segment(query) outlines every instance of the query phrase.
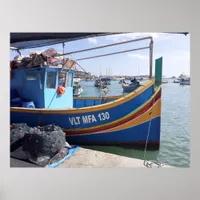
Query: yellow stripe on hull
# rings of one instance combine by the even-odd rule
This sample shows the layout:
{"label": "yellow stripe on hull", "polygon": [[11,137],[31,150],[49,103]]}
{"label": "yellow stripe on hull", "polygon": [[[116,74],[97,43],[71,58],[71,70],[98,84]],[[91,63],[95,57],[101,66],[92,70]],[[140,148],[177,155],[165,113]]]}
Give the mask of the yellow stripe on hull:
{"label": "yellow stripe on hull", "polygon": [[[106,131],[106,132],[110,132],[117,131],[130,128],[146,122],[157,117],[160,117],[161,115],[161,98],[155,105],[146,112],[145,113],[130,121],[124,124],[114,128],[107,130]],[[150,112],[152,112],[151,116],[150,117]]]}

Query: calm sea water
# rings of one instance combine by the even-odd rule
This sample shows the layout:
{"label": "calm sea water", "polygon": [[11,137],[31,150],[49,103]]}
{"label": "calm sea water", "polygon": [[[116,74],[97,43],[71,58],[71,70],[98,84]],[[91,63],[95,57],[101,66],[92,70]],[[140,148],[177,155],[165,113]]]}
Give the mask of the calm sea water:
{"label": "calm sea water", "polygon": [[[147,151],[146,155],[146,159],[151,160],[156,160],[169,165],[179,167],[190,167],[190,86],[183,86],[179,84],[175,83],[171,80],[167,84],[163,84],[162,95],[162,105],[161,140],[161,145],[159,151]],[[131,149],[125,149],[117,147],[104,147],[97,146],[93,147],[86,147],[91,149],[93,149],[124,156],[142,159],[144,158],[144,151]],[[81,96],[100,96],[100,91],[94,87],[94,81],[80,82],[84,87],[84,92]],[[118,81],[112,81],[108,95],[122,95],[122,88]]]}

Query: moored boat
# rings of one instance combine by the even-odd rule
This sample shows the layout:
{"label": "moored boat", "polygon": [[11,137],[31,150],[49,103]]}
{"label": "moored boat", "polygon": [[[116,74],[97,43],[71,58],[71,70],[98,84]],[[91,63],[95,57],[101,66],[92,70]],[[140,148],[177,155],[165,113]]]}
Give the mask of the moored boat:
{"label": "moored boat", "polygon": [[99,78],[95,80],[94,86],[98,88],[106,88],[107,87],[106,83]]}
{"label": "moored boat", "polygon": [[95,80],[95,84],[94,85],[95,87],[104,88],[108,86],[109,85],[111,85],[111,78],[107,77],[101,77],[103,78],[99,78]]}
{"label": "moored boat", "polygon": [[[12,69],[11,88],[11,102],[10,117],[11,123],[26,123],[30,126],[34,126],[52,124],[59,126],[65,131],[67,140],[70,144],[87,145],[103,145],[126,146],[144,146],[148,142],[148,148],[152,147],[158,149],[160,145],[161,106],[162,62],[162,58],[156,59],[155,66],[155,79],[152,78],[152,59],[153,39],[150,37],[144,39],[150,39],[149,47],[150,51],[150,79],[130,93],[124,96],[98,97],[73,97],[73,88],[74,74],[76,66],[76,61],[66,58],[66,63],[64,62],[61,67],[52,65],[52,63],[48,63],[48,59],[44,56],[46,64],[40,62],[36,67],[33,63],[32,67],[25,67],[16,69]],[[11,45],[14,36],[11,35]],[[62,80],[59,79],[61,73],[62,75]],[[59,81],[63,84],[59,85]]]}
{"label": "moored boat", "polygon": [[165,77],[165,80],[163,77],[162,82],[164,84],[168,83],[168,81]]}
{"label": "moored boat", "polygon": [[137,89],[140,85],[140,84],[136,79],[132,79],[130,84],[125,83],[125,80],[122,85],[123,91],[124,93],[128,93],[132,92]]}
{"label": "moored boat", "polygon": [[176,83],[180,83],[180,80],[178,79],[176,79],[172,82]]}
{"label": "moored boat", "polygon": [[123,80],[122,78],[119,82],[119,84],[123,84],[125,81],[124,77]]}
{"label": "moored boat", "polygon": [[180,85],[190,85],[190,78],[183,78],[181,79],[180,80]]}

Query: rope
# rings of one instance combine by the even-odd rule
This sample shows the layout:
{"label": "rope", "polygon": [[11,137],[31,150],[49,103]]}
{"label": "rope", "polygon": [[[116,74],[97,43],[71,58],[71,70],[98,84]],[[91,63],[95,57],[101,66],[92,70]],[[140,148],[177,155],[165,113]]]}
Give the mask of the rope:
{"label": "rope", "polygon": [[155,165],[157,168],[161,168],[165,165],[164,164],[159,162],[160,161],[153,160],[149,160],[149,162],[146,158],[146,156],[148,141],[150,133],[151,127],[152,118],[153,106],[155,102],[155,96],[153,99],[152,108],[150,114],[150,119],[148,128],[148,132],[145,144],[144,153],[144,158],[143,156],[144,163],[143,161],[144,166],[146,166],[148,168],[153,168]]}
{"label": "rope", "polygon": [[[104,100],[104,103],[106,103],[107,97],[108,92],[110,91],[108,87],[106,86],[107,87],[99,90],[101,91],[100,98],[100,104],[102,104],[102,100]],[[106,93],[105,89],[108,89]]]}

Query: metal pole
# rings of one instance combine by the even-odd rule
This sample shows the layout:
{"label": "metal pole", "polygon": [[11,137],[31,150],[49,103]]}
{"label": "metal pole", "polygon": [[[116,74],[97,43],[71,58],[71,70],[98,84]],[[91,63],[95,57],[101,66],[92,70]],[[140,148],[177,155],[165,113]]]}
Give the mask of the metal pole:
{"label": "metal pole", "polygon": [[117,52],[113,53],[103,54],[95,56],[87,57],[83,58],[79,58],[75,60],[77,61],[86,60],[96,58],[108,56],[119,54],[125,53],[129,52],[142,50],[147,49],[149,49],[149,46],[144,47],[135,49],[133,49],[122,51]]}
{"label": "metal pole", "polygon": [[149,47],[149,69],[150,67],[149,72],[149,78],[152,79],[152,74],[153,60],[153,39],[151,39]]}
{"label": "metal pole", "polygon": [[72,54],[81,53],[83,52],[95,50],[108,47],[120,45],[130,43],[139,41],[143,40],[147,40],[148,39],[152,40],[152,37],[143,37],[145,38],[140,38],[126,41],[122,42],[115,43],[107,45],[105,45],[97,47],[86,49],[75,51],[62,54],[58,54],[58,56],[68,55]]}

